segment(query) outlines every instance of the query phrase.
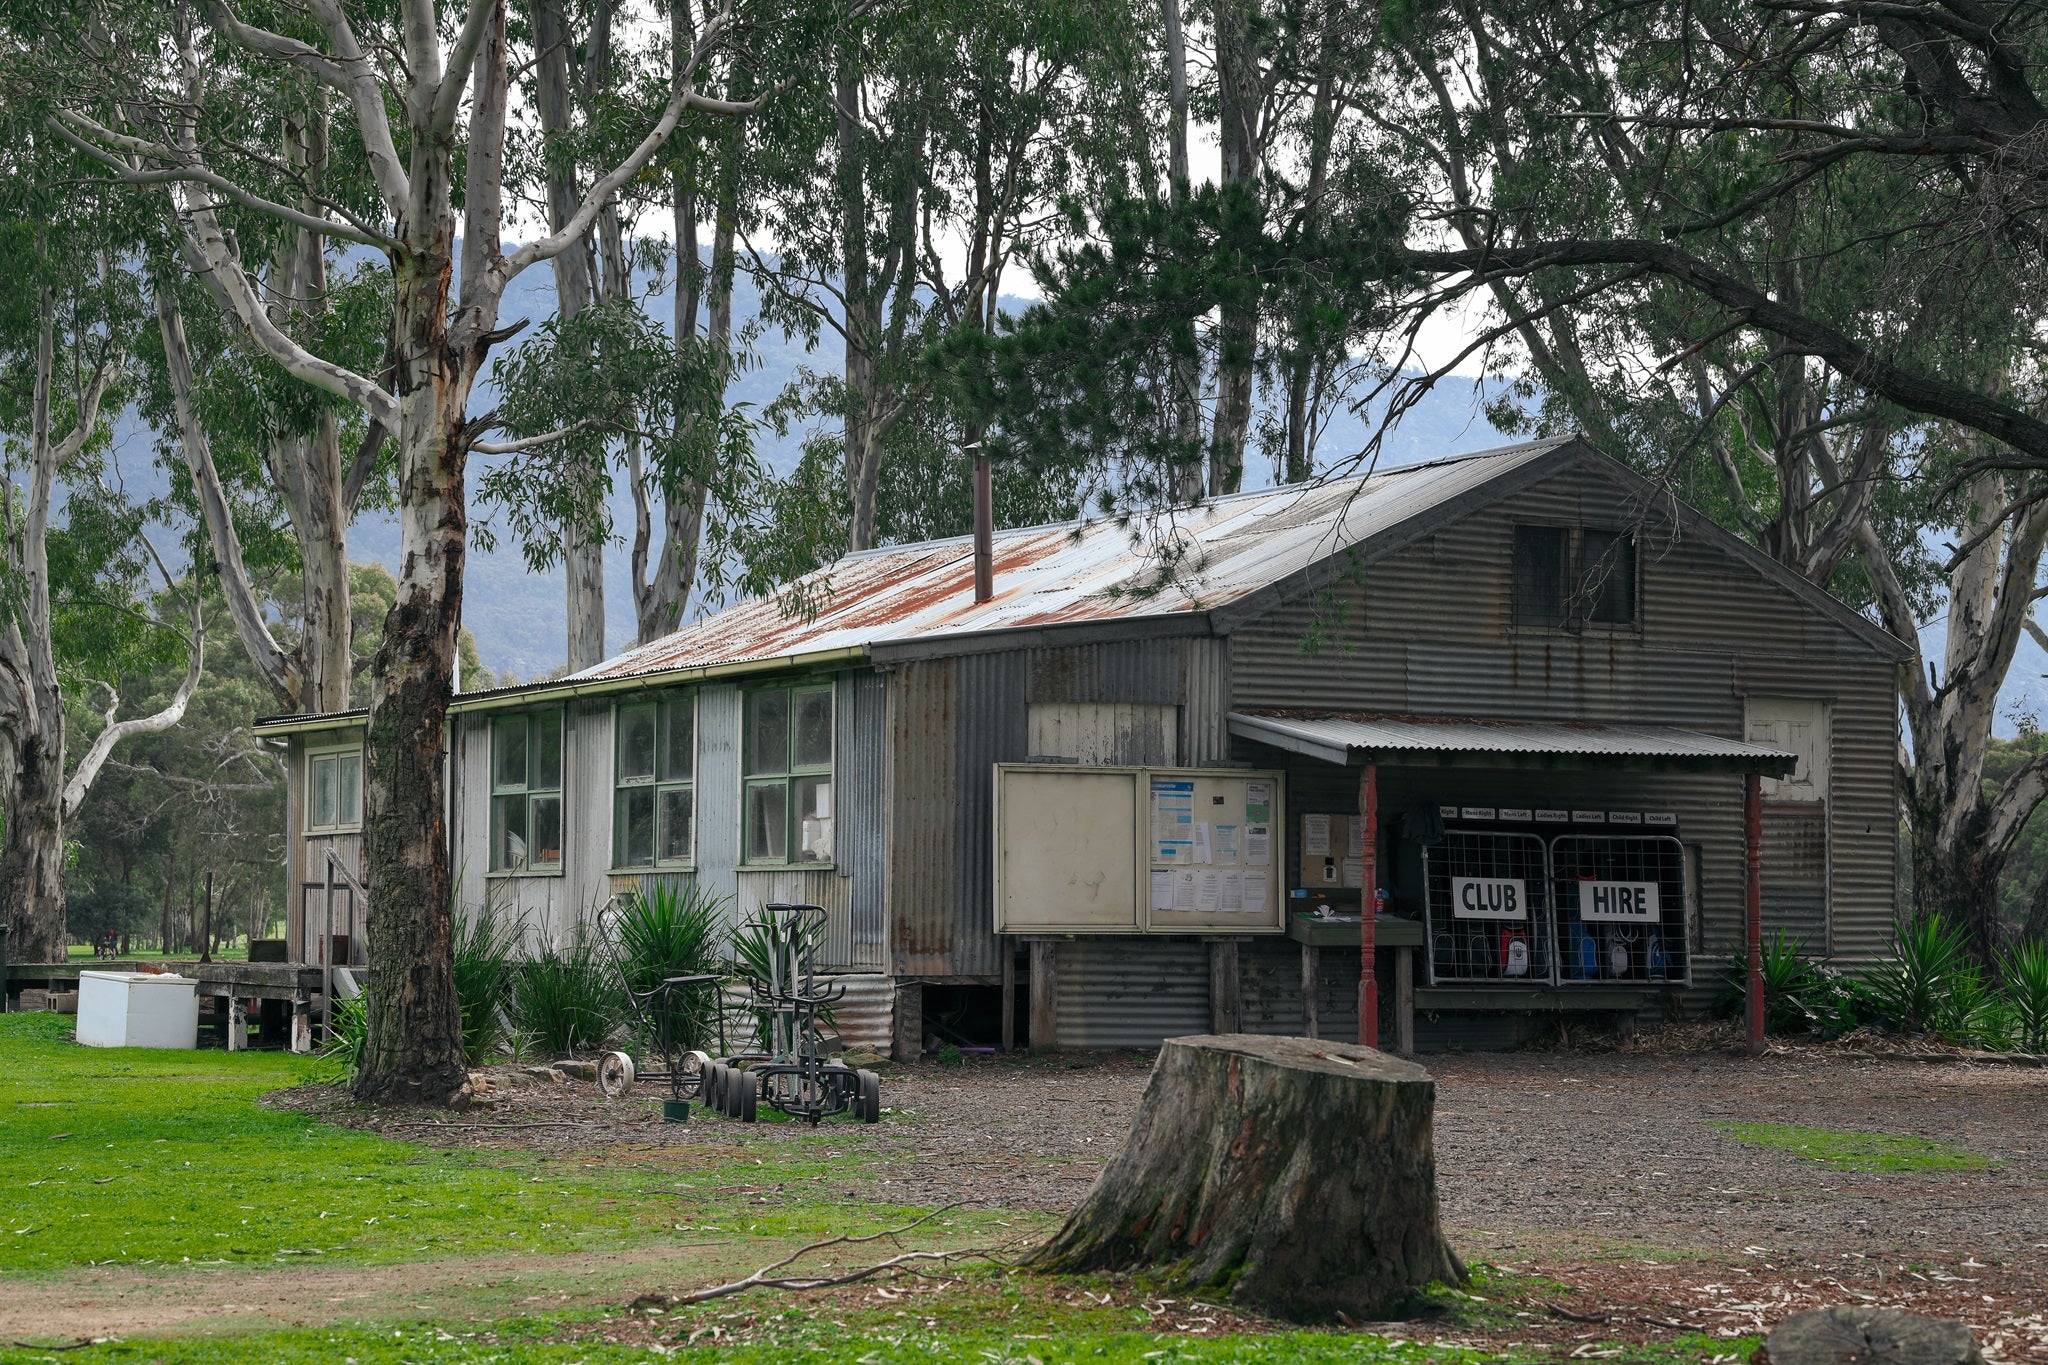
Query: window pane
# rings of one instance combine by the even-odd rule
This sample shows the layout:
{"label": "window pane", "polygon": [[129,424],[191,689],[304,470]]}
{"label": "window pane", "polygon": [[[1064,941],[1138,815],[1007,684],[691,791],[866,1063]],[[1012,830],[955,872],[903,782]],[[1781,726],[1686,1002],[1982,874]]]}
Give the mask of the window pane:
{"label": "window pane", "polygon": [[789,693],[780,691],[753,693],[746,699],[745,772],[772,774],[786,772],[788,763]]}
{"label": "window pane", "polygon": [[796,817],[799,822],[799,846],[792,862],[832,862],[834,854],[833,787],[830,777],[792,778]]}
{"label": "window pane", "polygon": [[531,719],[531,758],[529,788],[539,790],[559,790],[561,786],[562,715],[559,711],[535,715]]}
{"label": "window pane", "polygon": [[620,730],[618,768],[618,779],[622,781],[651,778],[654,773],[656,746],[656,708],[650,705],[621,708],[618,714]]}
{"label": "window pane", "polygon": [[694,754],[694,706],[692,698],[686,697],[665,702],[662,709],[664,731],[661,780],[687,780],[693,776]]}
{"label": "window pane", "polygon": [[314,757],[310,762],[311,780],[310,825],[317,827],[331,826],[336,823],[337,798],[336,781],[336,758],[332,755]]}
{"label": "window pane", "polygon": [[362,779],[362,755],[351,753],[341,755],[338,760],[337,775],[339,823],[346,825],[359,823],[361,818]]}
{"label": "window pane", "polygon": [[799,767],[830,766],[832,759],[832,692],[828,689],[795,693],[796,715],[796,740],[794,762]]}
{"label": "window pane", "polygon": [[650,787],[622,789],[618,794],[616,847],[619,867],[649,866],[653,863],[655,835],[655,792]]}
{"label": "window pane", "polygon": [[530,862],[535,865],[559,866],[562,858],[561,840],[562,824],[561,798],[557,795],[530,797]]}
{"label": "window pane", "polygon": [[522,789],[527,783],[527,717],[518,716],[498,720],[493,727],[494,771],[494,785],[499,788]]}
{"label": "window pane", "polygon": [[786,784],[780,782],[748,783],[745,795],[745,860],[759,862],[786,862]]}
{"label": "window pane", "polygon": [[527,865],[527,801],[523,795],[494,797],[492,805],[493,826],[492,863],[494,870],[519,870]]}
{"label": "window pane", "polygon": [[661,789],[659,808],[659,860],[663,862],[686,862],[691,856],[693,789],[688,786]]}
{"label": "window pane", "polygon": [[1636,557],[1633,537],[1625,532],[1587,530],[1582,537],[1582,559],[1588,618],[1594,622],[1608,624],[1632,624],[1635,619],[1636,582]]}
{"label": "window pane", "polygon": [[1517,625],[1556,626],[1564,624],[1564,576],[1569,532],[1562,527],[1516,526],[1514,539],[1511,590],[1512,621]]}

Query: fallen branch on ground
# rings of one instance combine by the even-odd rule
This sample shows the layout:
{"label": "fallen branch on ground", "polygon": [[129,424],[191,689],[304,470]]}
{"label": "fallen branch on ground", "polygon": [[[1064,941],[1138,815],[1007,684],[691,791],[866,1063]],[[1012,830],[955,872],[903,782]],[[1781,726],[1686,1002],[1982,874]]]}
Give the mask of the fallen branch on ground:
{"label": "fallen branch on ground", "polygon": [[996,1260],[995,1250],[977,1248],[954,1251],[910,1251],[844,1272],[776,1275],[807,1255],[835,1247],[895,1238],[947,1212],[960,1208],[972,1201],[956,1201],[933,1210],[907,1224],[870,1234],[837,1236],[803,1246],[782,1259],[739,1280],[675,1295],[653,1294],[634,1300],[634,1309],[682,1307],[711,1301],[757,1288],[802,1291],[857,1283],[893,1271],[921,1275],[920,1266],[979,1259]]}
{"label": "fallen branch on ground", "polygon": [[1589,1315],[1572,1312],[1550,1301],[1542,1301],[1542,1306],[1553,1315],[1569,1321],[1590,1324],[1606,1324],[1612,1319],[1607,1315]]}

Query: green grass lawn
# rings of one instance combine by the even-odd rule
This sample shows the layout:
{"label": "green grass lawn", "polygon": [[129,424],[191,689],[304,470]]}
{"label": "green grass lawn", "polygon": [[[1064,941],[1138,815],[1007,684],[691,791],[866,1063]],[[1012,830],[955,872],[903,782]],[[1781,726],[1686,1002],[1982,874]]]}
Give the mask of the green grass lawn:
{"label": "green grass lawn", "polygon": [[1738,1142],[1781,1150],[1837,1169],[1882,1172],[1986,1170],[1996,1164],[1993,1160],[1954,1143],[1911,1136],[1782,1124],[1724,1122],[1713,1126]]}
{"label": "green grass lawn", "polygon": [[[304,1082],[321,1064],[283,1054],[104,1050],[76,1046],[63,1015],[0,1015],[0,1294],[38,1292],[69,1302],[73,1292],[121,1293],[119,1314],[153,1292],[195,1294],[201,1310],[185,1328],[51,1354],[74,1343],[35,1333],[43,1347],[0,1339],[0,1365],[34,1362],[318,1362],[322,1365],[602,1365],[666,1354],[747,1362],[871,1361],[1393,1363],[1557,1359],[1556,1354],[1447,1349],[1345,1331],[1278,1331],[1199,1339],[1164,1332],[1128,1286],[1112,1300],[1094,1281],[1023,1275],[976,1263],[950,1273],[943,1291],[916,1281],[885,1293],[867,1288],[836,1298],[760,1292],[630,1321],[623,1302],[651,1284],[678,1290],[764,1265],[805,1241],[897,1225],[927,1211],[850,1200],[845,1179],[886,1159],[844,1147],[831,1133],[786,1128],[769,1144],[543,1152],[514,1148],[451,1152],[352,1131],[258,1103],[264,1093]],[[377,1293],[308,1302],[317,1326],[214,1312],[223,1298],[310,1265],[345,1275],[318,1294],[365,1286]],[[1045,1221],[1044,1215],[958,1210],[923,1226],[909,1246],[993,1245]],[[1442,1290],[1445,1332],[1484,1326],[1516,1287],[1479,1266],[1478,1297]],[[1645,1365],[1701,1360],[1738,1342],[1627,1349],[1600,1358]]]}

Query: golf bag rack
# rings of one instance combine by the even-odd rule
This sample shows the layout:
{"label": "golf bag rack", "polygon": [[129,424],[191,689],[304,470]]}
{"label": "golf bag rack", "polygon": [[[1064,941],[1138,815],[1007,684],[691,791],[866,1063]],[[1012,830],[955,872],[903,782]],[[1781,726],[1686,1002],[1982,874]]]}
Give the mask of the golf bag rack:
{"label": "golf bag rack", "polygon": [[710,1062],[703,1088],[707,1104],[716,1111],[752,1123],[762,1105],[815,1126],[827,1117],[848,1113],[862,1123],[877,1123],[880,1116],[880,1081],[874,1072],[826,1060],[820,1045],[820,1022],[844,995],[844,987],[823,983],[816,970],[816,953],[824,937],[828,913],[817,905],[770,903],[751,927],[755,951],[747,983],[746,1011],[755,1018],[757,1049]]}

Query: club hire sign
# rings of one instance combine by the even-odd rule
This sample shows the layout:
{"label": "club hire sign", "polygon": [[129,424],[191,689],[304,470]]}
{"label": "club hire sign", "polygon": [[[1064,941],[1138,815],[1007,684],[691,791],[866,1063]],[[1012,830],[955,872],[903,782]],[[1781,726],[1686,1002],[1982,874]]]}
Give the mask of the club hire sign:
{"label": "club hire sign", "polygon": [[1579,918],[1584,921],[1657,922],[1661,915],[1658,883],[1653,882],[1622,882],[1583,880],[1578,882]]}
{"label": "club hire sign", "polygon": [[1455,877],[1451,880],[1454,918],[1525,921],[1529,918],[1526,883],[1519,879]]}

